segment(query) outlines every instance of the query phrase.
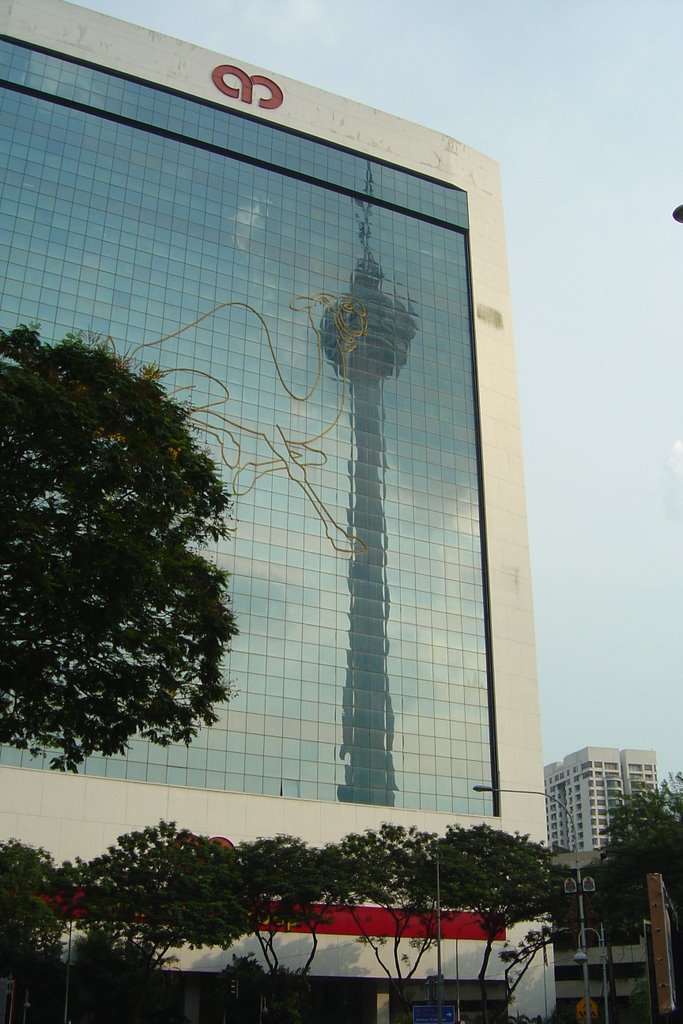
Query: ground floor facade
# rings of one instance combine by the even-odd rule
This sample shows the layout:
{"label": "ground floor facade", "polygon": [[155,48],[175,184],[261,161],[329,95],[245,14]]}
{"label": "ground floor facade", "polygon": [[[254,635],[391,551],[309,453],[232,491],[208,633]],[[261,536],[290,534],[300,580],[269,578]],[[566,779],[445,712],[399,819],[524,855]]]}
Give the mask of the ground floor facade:
{"label": "ground floor facade", "polygon": [[[118,836],[166,820],[205,836],[223,837],[235,843],[278,834],[295,835],[316,846],[378,825],[377,809],[362,805],[347,805],[196,790],[0,766],[0,835],[49,850],[56,861],[94,858],[116,841]],[[350,934],[322,934],[311,971],[311,996],[317,1019],[344,1024],[394,1024],[404,1011],[373,951]],[[217,993],[216,980],[235,956],[261,956],[256,939],[243,939],[227,952],[215,949],[179,950],[173,973],[178,989],[177,1000],[190,1024],[229,1024],[230,1018]],[[484,947],[483,941],[458,937],[442,939],[441,955],[445,1002],[460,1002],[462,1020],[478,1021],[481,1001],[477,983]],[[551,1013],[556,1002],[551,957],[546,965],[538,956],[517,992],[515,1011],[544,1020]],[[451,819],[441,815],[386,808],[383,819],[442,833]],[[310,936],[289,934],[282,936],[280,961],[292,972],[304,965],[310,949]],[[437,973],[437,953],[433,948],[422,959],[411,984],[410,1001],[420,1004],[427,1002],[426,980]],[[504,943],[496,943],[487,973],[489,999],[495,999],[503,985],[503,965],[497,955]],[[248,1024],[247,1007],[233,1006],[233,1019]],[[509,932],[506,939],[513,945],[526,930],[524,924]],[[511,832],[519,827],[514,819],[490,821]]]}

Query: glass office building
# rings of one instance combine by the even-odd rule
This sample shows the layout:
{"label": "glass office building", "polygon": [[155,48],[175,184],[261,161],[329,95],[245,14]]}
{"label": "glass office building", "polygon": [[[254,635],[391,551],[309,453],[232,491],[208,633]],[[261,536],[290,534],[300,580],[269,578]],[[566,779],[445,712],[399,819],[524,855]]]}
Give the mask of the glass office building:
{"label": "glass office building", "polygon": [[[44,337],[57,339],[76,329],[111,338],[117,350],[163,366],[170,387],[189,400],[235,495],[234,540],[217,554],[233,572],[233,599],[241,630],[228,666],[237,692],[217,724],[190,745],[164,749],[133,741],[127,758],[89,758],[84,771],[128,780],[467,813],[472,783],[492,778],[491,671],[487,648],[486,554],[482,544],[479,453],[468,256],[467,195],[456,188],[210,104],[9,40],[2,41],[0,268],[3,328],[37,321]],[[28,756],[4,750],[6,763],[32,764]]]}
{"label": "glass office building", "polygon": [[[487,782],[515,789],[542,790],[542,763],[520,439],[499,176],[496,163],[445,136],[326,93],[57,0],[23,0],[0,11],[0,327],[38,322],[44,340],[83,330],[108,339],[118,352],[163,367],[167,388],[191,405],[196,427],[219,462],[234,499],[233,535],[213,553],[231,572],[232,599],[240,630],[226,667],[236,694],[192,744],[162,748],[134,739],[126,756],[89,758],[77,778],[59,781],[44,760],[10,748],[0,749],[0,776],[14,779],[5,794],[43,787],[42,808],[50,807],[55,786],[103,786],[129,804],[151,792],[182,802],[197,829],[216,830],[219,818],[236,841],[266,827],[288,831],[287,806],[301,808],[300,831],[313,841],[389,818],[430,828],[500,814],[504,827],[544,835],[543,805],[502,807],[471,787]],[[89,834],[92,846],[143,815],[126,810]],[[71,820],[63,856],[93,823],[83,808]],[[20,834],[27,797],[7,818],[9,834]],[[45,810],[30,825],[41,838]]]}
{"label": "glass office building", "polygon": [[[0,328],[35,322],[48,341],[78,330],[110,339],[117,352],[162,367],[168,389],[190,405],[197,430],[219,463],[234,500],[231,538],[210,553],[231,571],[232,599],[240,630],[226,666],[236,694],[191,745],[164,748],[133,739],[125,756],[89,758],[78,775],[50,771],[49,759],[0,747],[0,839],[12,836],[49,850],[56,859],[96,856],[119,835],[164,818],[199,833],[241,841],[286,832],[318,845],[387,821],[441,833],[450,824],[492,821],[507,830],[545,837],[542,760],[523,473],[500,181],[496,163],[451,138],[319,90],[58,0],[7,0],[0,10]],[[314,972],[323,977],[362,979],[376,1006],[366,1019],[388,1024],[389,986],[371,952],[332,932],[321,937]],[[221,971],[225,955],[184,949],[180,961],[185,972]],[[468,979],[479,971],[480,952],[476,940],[444,955]],[[541,979],[530,972],[519,1006],[536,1014],[546,1005]],[[197,980],[187,982],[186,1017],[198,1024],[201,1014]],[[302,954],[294,935],[282,937],[293,970]],[[479,783],[497,785],[512,795],[473,792]]]}

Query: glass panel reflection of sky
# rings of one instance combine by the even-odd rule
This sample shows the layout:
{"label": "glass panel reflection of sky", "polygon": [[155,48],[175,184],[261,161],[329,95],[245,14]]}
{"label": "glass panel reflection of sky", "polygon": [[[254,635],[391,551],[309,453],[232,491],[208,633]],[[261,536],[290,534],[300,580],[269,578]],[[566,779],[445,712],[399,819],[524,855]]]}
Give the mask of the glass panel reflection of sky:
{"label": "glass panel reflection of sky", "polygon": [[[47,338],[80,328],[112,336],[116,346],[169,369],[168,384],[191,401],[235,495],[235,539],[216,554],[231,570],[234,601],[241,629],[228,666],[238,694],[191,746],[162,749],[134,740],[127,757],[88,759],[85,771],[106,776],[239,791],[465,812],[472,783],[491,776],[484,598],[465,234],[377,204],[378,167],[353,156],[356,197],[227,155],[49,100],[5,90],[1,116],[0,266],[3,328],[37,320]],[[147,123],[152,93],[172,118],[192,106],[205,124],[207,108],[104,75],[68,69],[74,99],[98,106],[102,79]],[[34,58],[19,50],[22,82],[41,89]],[[292,138],[261,124],[248,126],[262,152],[271,138]],[[316,167],[326,155],[339,171],[347,155],[318,145]],[[22,753],[4,750],[5,763],[36,763]],[[392,169],[395,203],[404,176]],[[222,124],[245,121],[212,111]],[[428,197],[433,184],[411,177]]]}

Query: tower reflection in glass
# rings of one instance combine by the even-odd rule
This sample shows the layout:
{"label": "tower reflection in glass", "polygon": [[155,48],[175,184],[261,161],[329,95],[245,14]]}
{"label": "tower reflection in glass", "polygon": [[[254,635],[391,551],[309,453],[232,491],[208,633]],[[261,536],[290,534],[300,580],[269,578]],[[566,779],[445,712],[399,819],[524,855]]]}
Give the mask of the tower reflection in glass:
{"label": "tower reflection in glass", "polygon": [[[215,553],[233,574],[231,584],[241,630],[226,666],[237,691],[214,727],[201,731],[191,746],[159,748],[137,738],[124,758],[89,757],[84,774],[270,796],[392,805],[424,811],[472,812],[471,783],[489,776],[492,750],[484,560],[482,552],[476,402],[469,279],[467,195],[451,186],[373,161],[370,180],[367,158],[282,129],[4,40],[0,48],[11,87],[2,92],[0,124],[3,209],[0,284],[4,323],[37,322],[55,339],[81,326],[111,337],[125,354],[142,345],[180,387],[192,385],[192,402],[231,484],[237,472],[234,540]],[[26,752],[0,751],[4,763],[45,767]],[[328,327],[322,373],[317,350]]]}
{"label": "tower reflection in glass", "polygon": [[[349,618],[346,677],[343,693],[341,759],[345,761],[345,781],[336,788],[339,801],[394,805],[397,787],[393,761],[394,719],[387,662],[389,650],[387,630],[391,604],[387,573],[388,538],[385,509],[386,446],[384,436],[383,382],[404,368],[416,329],[415,321],[402,302],[383,291],[384,275],[370,248],[371,224],[369,202],[357,202],[363,212],[358,225],[363,250],[351,276],[350,295],[360,301],[367,314],[367,332],[346,359],[345,368],[349,385],[352,443],[349,461],[350,490],[347,517],[349,535],[361,541],[350,556],[348,572]],[[329,315],[323,322],[323,342],[327,358],[340,372],[339,353]],[[369,167],[366,178],[366,194],[372,195],[372,176]]]}

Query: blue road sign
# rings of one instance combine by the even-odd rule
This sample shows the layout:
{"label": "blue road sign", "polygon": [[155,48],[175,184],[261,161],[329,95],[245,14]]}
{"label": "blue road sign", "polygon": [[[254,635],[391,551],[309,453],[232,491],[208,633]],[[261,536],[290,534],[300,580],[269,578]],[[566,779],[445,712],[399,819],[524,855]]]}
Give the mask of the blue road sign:
{"label": "blue road sign", "polygon": [[[438,1009],[437,1005],[417,1006],[414,1005],[412,1009],[413,1019],[413,1024],[438,1024]],[[455,1009],[453,1005],[444,1005],[442,1007],[442,1024],[456,1024]]]}

